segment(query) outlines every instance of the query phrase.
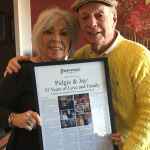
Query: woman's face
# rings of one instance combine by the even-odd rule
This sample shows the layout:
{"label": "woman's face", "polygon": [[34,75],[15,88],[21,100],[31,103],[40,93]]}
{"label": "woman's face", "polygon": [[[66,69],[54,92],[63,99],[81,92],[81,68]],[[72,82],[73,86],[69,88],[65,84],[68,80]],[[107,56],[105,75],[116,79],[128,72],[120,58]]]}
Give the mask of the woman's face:
{"label": "woman's face", "polygon": [[48,30],[43,33],[42,40],[42,52],[45,54],[43,55],[42,56],[44,60],[45,61],[57,61],[64,60],[69,51],[71,43],[71,37],[69,31],[68,25],[67,22],[63,19],[59,19],[53,27],[52,27]]}

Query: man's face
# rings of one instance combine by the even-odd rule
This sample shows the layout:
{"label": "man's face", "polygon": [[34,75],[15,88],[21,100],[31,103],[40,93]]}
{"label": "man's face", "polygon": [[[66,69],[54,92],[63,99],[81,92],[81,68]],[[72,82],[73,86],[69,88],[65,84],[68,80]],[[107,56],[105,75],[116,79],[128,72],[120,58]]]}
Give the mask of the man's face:
{"label": "man's face", "polygon": [[115,29],[115,27],[117,19],[116,13],[114,13],[112,12],[112,8],[101,3],[97,2],[90,2],[84,5],[79,8],[78,16],[80,27],[81,33],[83,37],[89,44],[94,45],[99,45],[103,46],[110,45],[114,37]]}

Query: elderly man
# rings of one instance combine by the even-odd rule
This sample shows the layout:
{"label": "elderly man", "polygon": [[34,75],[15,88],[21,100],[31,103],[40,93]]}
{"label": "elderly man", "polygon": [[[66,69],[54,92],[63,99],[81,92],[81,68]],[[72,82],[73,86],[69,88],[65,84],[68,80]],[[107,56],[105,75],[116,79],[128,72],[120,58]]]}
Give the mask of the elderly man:
{"label": "elderly man", "polygon": [[150,142],[149,144],[150,136],[150,53],[146,48],[141,45],[127,40],[122,37],[119,32],[115,30],[117,19],[117,14],[115,8],[117,6],[117,2],[114,0],[78,0],[70,7],[75,11],[77,11],[77,17],[82,36],[89,44],[83,47],[75,53],[72,59],[82,59],[102,57],[108,57],[109,66],[110,74],[110,78],[112,93],[113,104],[115,113],[116,129],[121,132],[122,136],[121,135],[122,142],[120,146],[119,146],[121,150],[146,150],[150,149]]}
{"label": "elderly man", "polygon": [[[110,74],[110,78],[112,94],[113,104],[115,113],[116,129],[121,132],[122,136],[121,137],[122,141],[119,147],[122,150],[149,150],[150,148],[150,88],[150,53],[146,48],[141,45],[125,39],[121,36],[119,32],[115,30],[115,28],[117,21],[117,13],[115,8],[117,5],[117,0],[78,0],[70,7],[77,12],[77,17],[82,36],[89,44],[84,46],[76,52],[72,59],[75,60],[79,59],[96,58],[107,57],[108,59]],[[26,57],[22,57],[21,59],[26,59]],[[15,67],[11,65],[12,70]],[[19,56],[15,61],[20,58]],[[8,67],[8,71],[10,70]]]}

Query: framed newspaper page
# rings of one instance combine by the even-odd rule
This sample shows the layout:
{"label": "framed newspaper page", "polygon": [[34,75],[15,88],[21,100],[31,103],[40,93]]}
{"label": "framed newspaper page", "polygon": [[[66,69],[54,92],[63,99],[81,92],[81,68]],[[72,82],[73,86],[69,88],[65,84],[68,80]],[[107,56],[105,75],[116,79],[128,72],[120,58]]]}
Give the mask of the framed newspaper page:
{"label": "framed newspaper page", "polygon": [[118,149],[109,138],[110,134],[115,132],[115,122],[114,118],[112,100],[110,84],[108,64],[107,58],[98,58],[94,59],[89,59],[69,61],[65,61],[42,63],[37,63],[31,64],[32,77],[33,81],[34,89],[36,110],[39,114],[41,118],[42,122],[42,126],[38,128],[40,143],[40,149],[43,150],[116,150]]}

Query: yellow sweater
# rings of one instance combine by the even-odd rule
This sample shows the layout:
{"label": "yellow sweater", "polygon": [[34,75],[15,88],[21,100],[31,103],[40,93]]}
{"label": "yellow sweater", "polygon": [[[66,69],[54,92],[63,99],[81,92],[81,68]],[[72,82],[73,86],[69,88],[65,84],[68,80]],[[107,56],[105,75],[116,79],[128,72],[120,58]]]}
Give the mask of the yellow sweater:
{"label": "yellow sweater", "polygon": [[121,135],[122,142],[120,146],[119,145],[120,150],[150,150],[150,53],[146,48],[141,45],[125,39],[121,35],[119,42],[115,48],[109,54],[105,54],[101,56],[95,56],[89,52],[90,46],[91,45],[87,45],[77,51],[72,59],[74,60],[79,59],[83,59],[103,57],[108,57],[109,68],[110,72],[110,80],[112,93],[112,97],[115,117],[116,127],[117,131],[121,132],[122,136]]}

